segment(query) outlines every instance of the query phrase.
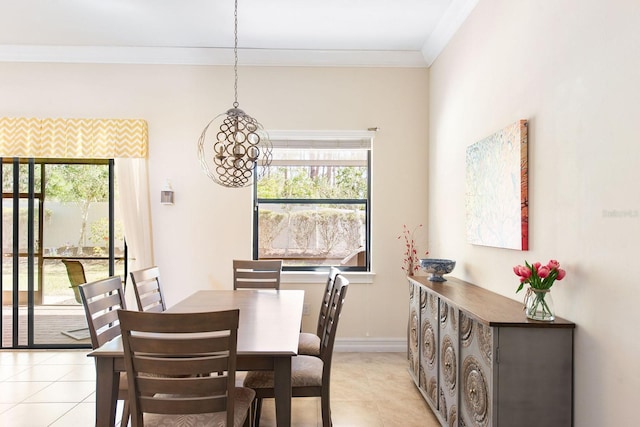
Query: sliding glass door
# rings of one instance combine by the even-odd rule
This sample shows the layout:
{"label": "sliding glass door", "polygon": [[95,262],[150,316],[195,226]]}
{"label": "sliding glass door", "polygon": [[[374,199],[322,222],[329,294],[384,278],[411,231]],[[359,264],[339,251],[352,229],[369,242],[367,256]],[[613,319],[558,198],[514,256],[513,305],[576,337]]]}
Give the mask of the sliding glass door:
{"label": "sliding glass door", "polygon": [[88,332],[77,286],[78,272],[71,271],[72,266],[78,266],[84,280],[91,281],[117,274],[124,276],[126,270],[123,237],[115,215],[113,160],[65,161],[39,159],[2,159],[2,226],[0,232],[2,239],[2,274],[0,278],[0,287],[2,291],[2,348],[56,348],[89,346]]}

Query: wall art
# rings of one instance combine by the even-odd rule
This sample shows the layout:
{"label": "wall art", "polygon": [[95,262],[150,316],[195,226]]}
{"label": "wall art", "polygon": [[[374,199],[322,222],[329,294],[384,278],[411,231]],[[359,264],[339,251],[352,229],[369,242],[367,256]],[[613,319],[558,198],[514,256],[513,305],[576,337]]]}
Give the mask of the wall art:
{"label": "wall art", "polygon": [[468,241],[472,244],[521,250],[528,250],[528,162],[527,149],[528,143],[527,120],[519,121],[469,146],[466,151],[466,197],[465,201],[467,232]]}

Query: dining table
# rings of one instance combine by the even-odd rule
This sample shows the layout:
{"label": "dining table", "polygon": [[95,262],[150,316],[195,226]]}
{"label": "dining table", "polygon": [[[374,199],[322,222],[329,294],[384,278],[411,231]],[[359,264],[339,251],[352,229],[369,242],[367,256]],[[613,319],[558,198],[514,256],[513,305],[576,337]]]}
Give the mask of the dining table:
{"label": "dining table", "polygon": [[[265,290],[243,289],[241,290],[198,290],[165,311],[172,313],[189,313],[235,309],[240,309],[237,348],[237,371],[262,370],[273,370],[277,427],[287,427],[291,426],[291,358],[297,355],[299,335],[303,310],[304,290]],[[125,370],[123,349],[121,335],[87,354],[96,360],[96,426],[114,426],[120,375]]]}

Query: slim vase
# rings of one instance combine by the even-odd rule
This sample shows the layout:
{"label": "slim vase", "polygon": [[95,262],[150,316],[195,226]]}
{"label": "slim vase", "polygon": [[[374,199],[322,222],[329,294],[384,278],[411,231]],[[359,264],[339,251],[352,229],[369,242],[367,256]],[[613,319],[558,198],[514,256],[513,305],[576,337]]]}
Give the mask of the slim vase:
{"label": "slim vase", "polygon": [[525,308],[526,316],[531,319],[541,321],[553,321],[555,318],[554,306],[552,297],[549,289],[541,289],[529,288],[525,300]]}

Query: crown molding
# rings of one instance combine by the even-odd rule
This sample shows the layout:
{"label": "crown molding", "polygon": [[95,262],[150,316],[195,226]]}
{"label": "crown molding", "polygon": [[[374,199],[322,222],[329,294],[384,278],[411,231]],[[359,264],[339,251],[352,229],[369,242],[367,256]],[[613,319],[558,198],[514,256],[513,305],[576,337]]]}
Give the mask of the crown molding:
{"label": "crown molding", "polygon": [[442,17],[436,27],[423,46],[422,51],[423,58],[427,67],[430,67],[452,38],[475,7],[479,0],[452,0],[451,4]]}
{"label": "crown molding", "polygon": [[[353,50],[331,49],[324,50],[286,49],[240,49],[239,64],[247,66],[358,67],[396,67],[429,68],[480,0],[449,0],[449,5],[429,37],[420,49],[406,51],[384,50]],[[233,48],[203,47],[120,46],[58,45],[0,44],[0,62],[123,64],[217,65],[233,65]]]}
{"label": "crown molding", "polygon": [[[86,63],[103,64],[166,64],[189,65],[233,65],[233,48],[191,48],[78,46],[0,45],[0,62]],[[246,66],[308,66],[331,67],[400,67],[427,68],[421,51],[357,51],[335,50],[283,50],[261,49],[239,49],[239,64]]]}

